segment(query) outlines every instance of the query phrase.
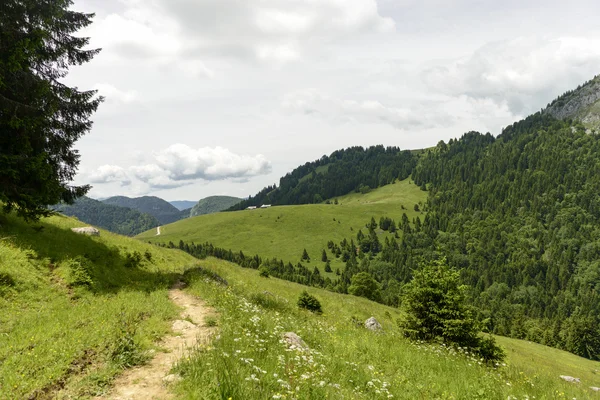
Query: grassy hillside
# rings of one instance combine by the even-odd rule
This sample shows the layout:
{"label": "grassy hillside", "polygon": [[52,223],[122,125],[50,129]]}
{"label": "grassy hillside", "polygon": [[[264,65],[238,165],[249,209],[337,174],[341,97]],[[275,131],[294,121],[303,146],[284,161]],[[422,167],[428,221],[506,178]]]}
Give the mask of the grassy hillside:
{"label": "grassy hillside", "polygon": [[190,217],[201,215],[210,214],[218,212],[225,210],[238,203],[243,200],[240,198],[228,196],[210,196],[200,200],[191,208],[190,213]]}
{"label": "grassy hillside", "polygon": [[[259,277],[258,272],[215,259],[195,260],[181,252],[159,248],[103,231],[99,237],[79,236],[69,230],[81,224],[75,220],[61,216],[49,218],[33,226],[9,216],[0,220],[0,399],[27,398],[87,398],[107,392],[113,377],[126,367],[144,362],[157,339],[168,331],[168,321],[178,313],[167,297],[167,288],[184,270],[191,292],[215,305],[220,312],[220,338],[208,349],[198,351],[174,368],[185,379],[174,388],[180,398],[266,399],[275,397],[305,399],[380,398],[503,399],[510,398],[596,398],[588,386],[600,386],[600,364],[557,350],[521,341],[499,338],[508,353],[507,367],[495,370],[480,365],[471,357],[436,346],[412,344],[404,339],[397,328],[398,310],[357,297],[308,288],[323,304],[323,315],[315,315],[297,310],[295,303],[300,292],[307,287],[276,279]],[[302,354],[286,351],[279,338],[285,331],[294,331],[306,341],[312,350]],[[384,325],[384,334],[374,334],[356,324],[373,315]],[[211,279],[211,274],[197,272],[199,264],[206,271],[217,273],[228,281],[227,288]],[[558,378],[562,373],[583,379],[580,385],[567,384]],[[353,195],[341,200],[351,202],[359,197]],[[142,256],[136,263],[136,252]]]}
{"label": "grassy hillside", "polygon": [[182,252],[162,249],[104,231],[97,237],[82,236],[71,232],[70,228],[84,225],[74,219],[62,216],[48,218],[35,225],[28,225],[11,216],[0,217],[0,399],[51,398],[58,397],[77,398],[104,393],[113,376],[125,367],[142,362],[148,357],[146,351],[153,347],[152,343],[169,330],[169,320],[178,314],[167,296],[167,289],[178,275],[187,267],[194,265],[195,260]]}
{"label": "grassy hillside", "polygon": [[[185,360],[174,370],[185,378],[175,389],[182,398],[260,399],[283,398],[312,399],[375,399],[379,398],[420,399],[591,399],[600,397],[588,387],[600,385],[600,363],[586,360],[562,351],[513,339],[498,338],[508,354],[506,366],[495,369],[484,366],[470,356],[435,345],[413,344],[403,338],[395,322],[401,316],[397,310],[360,298],[313,288],[307,290],[322,302],[324,314],[316,315],[296,309],[296,301],[305,286],[272,278],[261,278],[257,271],[237,267],[225,262],[209,258],[202,262],[202,266],[226,279],[228,288],[210,279],[208,274],[187,274],[191,292],[208,299],[220,312],[220,339],[211,347]],[[305,340],[311,350],[299,352],[288,349],[281,339],[283,332],[294,331]],[[384,333],[376,334],[356,325],[374,315],[383,325]],[[561,380],[558,375],[570,375],[581,378],[582,384],[571,384]]]}
{"label": "grassy hillside", "polygon": [[[264,257],[276,257],[292,263],[299,262],[305,247],[312,260],[309,265],[324,266],[320,259],[322,250],[327,248],[327,243],[330,239],[337,243],[344,239],[355,238],[359,228],[366,232],[365,224],[373,217],[378,221],[381,216],[388,216],[399,222],[403,213],[407,214],[410,220],[418,215],[423,219],[423,214],[414,210],[414,204],[425,201],[427,194],[407,179],[372,191],[366,194],[354,193],[337,198],[339,204],[323,204],[288,206],[275,206],[267,209],[247,210],[235,212],[225,212],[191,218],[161,227],[161,236],[156,236],[156,230],[147,231],[136,237],[153,242],[166,243],[171,241],[176,244],[181,240],[188,242],[203,243],[208,241],[217,246],[243,252],[250,255],[258,254]],[[344,265],[341,260],[332,259],[333,270]],[[382,240],[389,233],[381,233]]]}

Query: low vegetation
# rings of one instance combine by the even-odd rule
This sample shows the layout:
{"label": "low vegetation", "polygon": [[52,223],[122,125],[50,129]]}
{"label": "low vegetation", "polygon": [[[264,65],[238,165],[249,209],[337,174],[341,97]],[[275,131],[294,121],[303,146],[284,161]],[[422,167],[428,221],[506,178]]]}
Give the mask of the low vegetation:
{"label": "low vegetation", "polygon": [[[600,370],[600,363],[592,362],[558,350],[510,339],[501,338],[507,354],[505,365],[489,366],[477,355],[458,347],[407,340],[396,322],[403,317],[398,310],[357,297],[333,293],[319,289],[311,289],[311,293],[322,303],[323,314],[315,314],[296,307],[295,303],[305,290],[304,286],[274,278],[266,281],[253,270],[240,268],[229,263],[209,258],[203,262],[204,267],[221,275],[228,283],[227,287],[204,275],[189,274],[190,291],[203,297],[219,309],[220,315],[220,337],[212,345],[181,361],[174,371],[184,378],[174,389],[182,398],[255,399],[290,398],[303,399],[389,398],[404,399],[427,398],[452,399],[531,399],[535,398],[576,399],[593,398],[594,392],[587,387],[597,385],[599,378],[591,370]],[[295,332],[307,343],[308,349],[291,349],[283,338],[285,332]],[[551,363],[547,369],[535,370],[538,354],[552,353],[560,363]],[[381,333],[370,331],[353,321],[364,321],[373,315],[384,326]],[[558,378],[560,374],[582,376],[582,384],[567,383]],[[586,370],[585,379],[580,373]]]}
{"label": "low vegetation", "polygon": [[107,391],[114,376],[125,368],[145,362],[157,339],[169,331],[170,321],[179,313],[167,297],[167,289],[186,268],[194,265],[196,260],[182,252],[162,249],[104,231],[97,237],[81,236],[70,231],[71,227],[82,226],[76,220],[61,216],[42,219],[38,224],[30,225],[11,215],[6,215],[0,218],[0,399],[49,398],[59,397],[82,398],[101,394]]}

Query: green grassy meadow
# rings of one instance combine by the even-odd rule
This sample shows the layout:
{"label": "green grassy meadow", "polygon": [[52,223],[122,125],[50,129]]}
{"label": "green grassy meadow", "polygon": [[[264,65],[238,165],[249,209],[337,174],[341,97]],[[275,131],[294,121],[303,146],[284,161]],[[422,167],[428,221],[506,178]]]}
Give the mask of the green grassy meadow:
{"label": "green grassy meadow", "polygon": [[[170,322],[179,313],[167,296],[167,289],[186,267],[195,264],[196,260],[184,253],[151,246],[139,241],[103,231],[99,237],[82,236],[71,232],[69,228],[85,225],[74,219],[60,216],[42,219],[40,223],[29,225],[12,216],[2,216],[0,220],[0,399],[83,398],[105,393],[113,377],[127,367],[144,362],[157,339],[169,332]],[[139,262],[134,261],[136,252],[143,256]]]}
{"label": "green grassy meadow", "polygon": [[[30,225],[9,215],[0,219],[0,399],[89,398],[107,393],[115,376],[125,369],[147,361],[159,338],[169,332],[169,323],[179,312],[167,298],[167,288],[182,274],[190,284],[188,290],[217,308],[219,335],[210,347],[198,349],[173,368],[184,379],[172,388],[181,399],[307,399],[386,398],[409,399],[600,399],[588,386],[600,386],[600,364],[554,349],[521,341],[499,337],[498,341],[507,351],[507,366],[489,368],[468,354],[441,346],[407,342],[397,327],[400,311],[359,297],[338,294],[277,279],[260,277],[257,271],[212,258],[196,260],[182,252],[149,245],[143,242],[102,231],[100,237],[78,236],[69,228],[83,225],[74,219],[58,216]],[[324,313],[320,316],[296,308],[296,301],[302,290],[307,290],[321,301]],[[286,331],[295,331],[311,348],[302,352],[288,349],[281,338]],[[382,334],[370,332],[359,325],[373,315],[385,327]],[[558,375],[571,375],[583,379],[581,384],[569,384],[559,379]],[[228,281],[227,287],[210,278],[214,272]],[[211,273],[199,273],[198,266]]]}
{"label": "green grassy meadow", "polygon": [[[380,398],[419,399],[600,399],[600,393],[593,392],[588,386],[600,386],[600,363],[587,360],[557,349],[506,338],[497,338],[507,353],[506,365],[493,368],[483,365],[471,355],[442,346],[410,342],[403,337],[396,322],[401,316],[398,310],[354,296],[342,295],[273,278],[261,278],[257,271],[238,267],[223,261],[209,258],[200,265],[228,280],[228,287],[212,280],[207,274],[187,275],[191,293],[201,296],[219,310],[220,335],[211,347],[201,350],[184,360],[173,370],[184,378],[174,389],[182,399],[236,399],[375,399]],[[323,315],[318,315],[296,308],[296,301],[303,289],[315,295],[323,306]],[[282,340],[282,334],[292,330],[305,340],[310,349],[302,351],[290,350]],[[373,315],[383,324],[383,333],[375,333],[357,325]],[[572,375],[582,379],[581,385],[563,382],[558,375]]]}
{"label": "green grassy meadow", "polygon": [[[380,217],[385,216],[392,218],[398,223],[405,212],[411,220],[417,216],[424,217],[423,213],[414,211],[414,205],[426,200],[427,193],[421,190],[408,179],[373,190],[366,194],[354,193],[337,198],[339,204],[321,204],[290,206],[276,206],[264,209],[224,212],[186,219],[161,227],[161,236],[156,236],[156,229],[139,234],[136,238],[156,243],[167,243],[171,241],[177,245],[179,241],[199,243],[209,242],[216,246],[235,251],[242,251],[248,255],[258,254],[263,257],[276,258],[295,264],[300,261],[304,247],[311,258],[310,266],[318,266],[322,273],[324,264],[321,260],[321,251],[327,248],[327,243],[330,239],[337,243],[345,239],[355,239],[360,228],[365,234],[368,230],[364,227],[373,216],[378,223]],[[329,252],[332,269],[339,268],[343,270],[344,264],[341,260],[333,258]],[[380,231],[381,240],[390,233]]]}

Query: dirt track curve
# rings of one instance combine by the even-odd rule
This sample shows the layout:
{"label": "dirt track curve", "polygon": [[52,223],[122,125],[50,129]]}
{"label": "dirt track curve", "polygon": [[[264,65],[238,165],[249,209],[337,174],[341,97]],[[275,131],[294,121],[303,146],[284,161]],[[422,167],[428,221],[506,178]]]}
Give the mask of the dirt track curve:
{"label": "dirt track curve", "polygon": [[182,291],[183,284],[177,283],[169,292],[169,298],[177,305],[182,308],[180,319],[173,321],[172,328],[175,334],[165,337],[159,345],[162,351],[157,351],[151,361],[146,365],[128,370],[116,379],[112,389],[107,395],[95,399],[100,400],[107,400],[170,399],[174,397],[168,390],[168,384],[179,377],[169,374],[172,366],[191,349],[204,345],[208,343],[216,328],[205,326],[204,318],[215,314],[214,310],[207,306],[198,298]]}

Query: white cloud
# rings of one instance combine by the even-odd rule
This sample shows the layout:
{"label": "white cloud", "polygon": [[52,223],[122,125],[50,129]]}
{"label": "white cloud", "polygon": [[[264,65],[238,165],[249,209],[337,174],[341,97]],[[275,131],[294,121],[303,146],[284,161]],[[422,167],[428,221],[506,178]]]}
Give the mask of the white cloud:
{"label": "white cloud", "polygon": [[131,181],[126,172],[122,167],[113,165],[104,165],[97,168],[96,170],[89,174],[89,178],[88,179],[90,183],[101,184],[114,182],[118,182],[123,186],[129,185]]}
{"label": "white cloud", "polygon": [[137,0],[120,0],[125,9],[121,14],[112,13],[99,20],[90,30],[90,37],[99,39],[91,44],[102,47],[122,58],[149,58],[176,65],[175,59],[204,62],[206,58],[214,55],[259,60],[278,65],[301,58],[303,53],[314,46],[354,34],[390,32],[395,28],[394,19],[383,17],[379,14],[376,0],[264,0],[258,1],[236,0],[150,0],[142,2]]}
{"label": "white cloud", "polygon": [[379,101],[373,100],[358,101],[354,100],[345,100],[327,95],[315,89],[309,89],[290,93],[285,96],[282,104],[284,109],[309,115],[313,115],[336,122],[365,123],[380,123],[389,125],[397,129],[405,130],[417,127],[432,127],[438,125],[449,118],[446,114],[428,112],[425,105],[417,104],[417,107],[397,107],[383,104]]}
{"label": "white cloud", "polygon": [[236,154],[223,147],[194,149],[184,144],[175,144],[153,155],[154,161],[148,164],[130,167],[130,171],[136,178],[154,188],[173,188],[187,185],[199,180],[211,181],[229,179],[244,180],[254,176],[268,174],[271,170],[271,164],[263,155],[249,156]]}
{"label": "white cloud", "polygon": [[552,39],[531,37],[491,43],[480,48],[467,58],[453,61],[427,69],[422,76],[432,90],[437,90],[452,95],[463,95],[476,99],[491,99],[499,103],[506,103],[515,115],[535,111],[546,104],[559,94],[573,88],[597,74],[600,63],[600,37],[565,37]]}

